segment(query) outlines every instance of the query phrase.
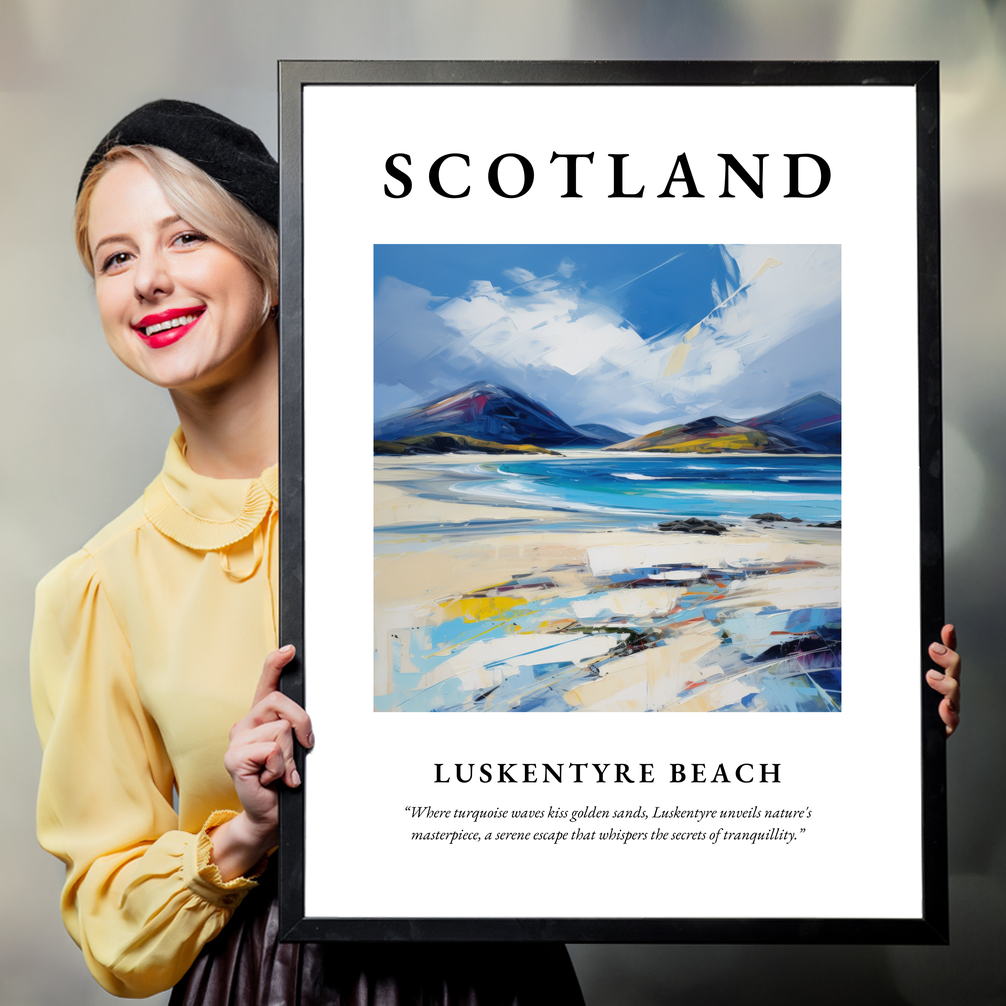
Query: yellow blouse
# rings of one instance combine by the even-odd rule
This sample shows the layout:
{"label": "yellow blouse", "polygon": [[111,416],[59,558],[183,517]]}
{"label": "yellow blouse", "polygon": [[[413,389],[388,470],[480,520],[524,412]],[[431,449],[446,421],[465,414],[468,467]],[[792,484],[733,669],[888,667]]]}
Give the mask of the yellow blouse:
{"label": "yellow blouse", "polygon": [[67,865],[61,903],[65,926],[83,951],[90,971],[106,990],[120,996],[145,997],[173,986],[183,976],[204,944],[217,935],[255,881],[242,877],[226,883],[209,859],[211,845],[205,831],[241,810],[223,761],[230,727],[248,712],[265,655],[276,646],[278,585],[277,526],[278,468],[272,467],[255,480],[218,480],[194,474],[184,459],[184,440],[179,429],[170,441],[163,469],[138,502],[45,577],[38,586],[31,654],[32,695],[36,722],[44,750],[37,814],[39,842]]}

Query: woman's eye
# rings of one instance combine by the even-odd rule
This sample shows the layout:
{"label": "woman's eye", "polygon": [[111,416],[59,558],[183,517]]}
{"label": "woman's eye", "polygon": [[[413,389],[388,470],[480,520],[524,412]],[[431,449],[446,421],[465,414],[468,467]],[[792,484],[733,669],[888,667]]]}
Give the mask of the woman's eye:
{"label": "woman's eye", "polygon": [[185,232],[177,236],[174,240],[175,245],[183,247],[188,247],[205,242],[207,240],[206,236],[198,232],[191,231]]}
{"label": "woman's eye", "polygon": [[102,272],[106,272],[113,271],[128,262],[130,258],[129,252],[119,252],[111,255],[105,260],[102,266]]}

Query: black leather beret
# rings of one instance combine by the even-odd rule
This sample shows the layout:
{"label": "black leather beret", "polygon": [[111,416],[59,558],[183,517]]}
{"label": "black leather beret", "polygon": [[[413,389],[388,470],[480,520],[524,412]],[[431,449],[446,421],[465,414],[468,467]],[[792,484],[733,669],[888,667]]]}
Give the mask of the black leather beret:
{"label": "black leather beret", "polygon": [[198,104],[174,99],[161,99],[144,105],[127,115],[109,131],[89,158],[78,185],[78,196],[89,173],[111,148],[118,145],[151,145],[169,149],[198,166],[246,206],[274,227],[279,227],[279,166],[255,133],[228,118]]}

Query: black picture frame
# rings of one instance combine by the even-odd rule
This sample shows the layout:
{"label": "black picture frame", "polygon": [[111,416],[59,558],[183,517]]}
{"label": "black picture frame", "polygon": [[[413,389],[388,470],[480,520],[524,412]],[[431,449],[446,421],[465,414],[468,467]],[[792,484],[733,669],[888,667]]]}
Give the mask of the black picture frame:
{"label": "black picture frame", "polygon": [[302,93],[307,85],[467,84],[496,87],[515,85],[679,85],[913,87],[916,111],[918,294],[921,637],[918,641],[919,683],[923,720],[919,753],[922,769],[922,817],[919,828],[923,868],[921,917],[912,919],[790,918],[322,918],[305,916],[305,807],[311,793],[310,759],[299,749],[296,757],[304,784],[299,790],[282,790],[279,865],[281,933],[285,941],[527,941],[673,943],[939,944],[949,942],[944,728],[937,715],[938,697],[925,683],[928,642],[939,638],[944,606],[943,583],[940,330],[939,78],[936,62],[529,62],[281,61],[279,65],[280,164],[281,512],[280,641],[298,646],[298,656],[283,675],[282,690],[310,711],[309,654],[304,647],[304,535],[302,118]]}

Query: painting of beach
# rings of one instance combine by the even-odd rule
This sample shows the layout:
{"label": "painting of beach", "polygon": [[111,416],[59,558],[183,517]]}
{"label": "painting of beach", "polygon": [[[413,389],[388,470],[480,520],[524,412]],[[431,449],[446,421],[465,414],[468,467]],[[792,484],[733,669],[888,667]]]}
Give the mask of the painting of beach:
{"label": "painting of beach", "polygon": [[374,250],[374,391],[375,625],[374,708],[379,711],[502,712],[666,711],[671,712],[836,712],[842,709],[841,630],[841,281],[839,246],[599,245],[377,245]]}

